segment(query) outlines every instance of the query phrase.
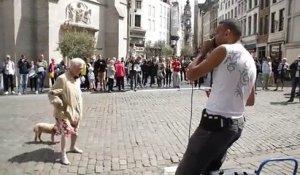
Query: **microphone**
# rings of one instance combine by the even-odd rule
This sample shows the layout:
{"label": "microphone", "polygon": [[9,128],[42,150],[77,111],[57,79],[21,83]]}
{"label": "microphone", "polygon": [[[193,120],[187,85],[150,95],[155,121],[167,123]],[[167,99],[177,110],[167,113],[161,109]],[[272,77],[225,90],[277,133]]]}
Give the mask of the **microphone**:
{"label": "microphone", "polygon": [[[217,47],[215,37],[209,40],[204,42],[200,51],[202,53],[198,54],[199,55],[195,58],[197,59],[196,65],[200,64],[201,62],[205,60],[208,53],[212,50]],[[209,41],[210,43],[207,42]]]}

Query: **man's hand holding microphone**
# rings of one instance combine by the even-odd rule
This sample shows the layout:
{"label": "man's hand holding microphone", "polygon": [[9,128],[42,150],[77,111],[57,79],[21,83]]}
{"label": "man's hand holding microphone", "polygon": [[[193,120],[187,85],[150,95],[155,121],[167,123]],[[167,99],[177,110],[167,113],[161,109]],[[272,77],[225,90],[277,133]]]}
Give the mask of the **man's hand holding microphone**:
{"label": "man's hand holding microphone", "polygon": [[213,49],[217,47],[216,46],[215,38],[214,38],[207,40],[203,42],[203,45],[201,49],[199,54],[196,57],[193,62],[189,64],[190,65],[186,68],[187,76],[188,80],[191,80],[192,81],[189,76],[189,71],[191,71],[193,69],[203,61],[206,59],[207,54],[213,50]]}

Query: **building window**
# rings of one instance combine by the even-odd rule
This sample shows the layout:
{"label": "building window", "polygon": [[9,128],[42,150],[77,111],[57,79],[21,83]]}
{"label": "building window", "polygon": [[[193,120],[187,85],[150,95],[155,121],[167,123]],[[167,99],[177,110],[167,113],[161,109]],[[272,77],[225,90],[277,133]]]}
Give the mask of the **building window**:
{"label": "building window", "polygon": [[274,33],[275,31],[275,16],[276,12],[273,12],[271,15],[271,33]]}
{"label": "building window", "polygon": [[241,15],[245,14],[244,13],[244,3],[242,1],[241,6]]}
{"label": "building window", "polygon": [[261,17],[259,23],[259,34],[262,35],[263,33],[263,17]]}
{"label": "building window", "polygon": [[264,34],[268,34],[269,28],[269,15],[266,15],[265,17],[264,26],[265,24],[264,29]]}
{"label": "building window", "polygon": [[141,9],[142,5],[142,4],[141,0],[136,0],[136,9]]}
{"label": "building window", "polygon": [[260,0],[260,9],[264,9],[264,0]]}
{"label": "building window", "polygon": [[233,5],[234,4],[234,0],[232,0],[231,4]]}
{"label": "building window", "polygon": [[231,18],[233,18],[233,8],[231,11]]}
{"label": "building window", "polygon": [[243,20],[241,20],[240,23],[241,28],[242,36],[244,36],[243,29]]}
{"label": "building window", "polygon": [[277,2],[277,0],[273,0],[273,2],[272,0],[273,4]]}
{"label": "building window", "polygon": [[254,20],[253,18],[254,22],[254,29],[253,33],[256,34],[257,34],[257,14],[254,14]]}
{"label": "building window", "polygon": [[161,16],[160,18],[160,26],[162,29],[163,22],[163,18]]}
{"label": "building window", "polygon": [[148,16],[151,17],[151,5],[149,5],[148,8]]}
{"label": "building window", "polygon": [[249,0],[249,10],[252,9],[252,0]]}
{"label": "building window", "polygon": [[235,19],[237,16],[237,7],[235,7],[234,14]]}
{"label": "building window", "polygon": [[252,25],[252,18],[250,15],[248,18],[248,35],[249,35],[253,34],[251,33],[252,31],[251,32],[252,27],[251,23]]}
{"label": "building window", "polygon": [[135,15],[135,27],[141,27],[141,15]]}
{"label": "building window", "polygon": [[265,8],[269,7],[269,0],[265,0]]}
{"label": "building window", "polygon": [[163,8],[161,3],[160,5],[160,13],[162,16],[163,12]]}
{"label": "building window", "polygon": [[284,26],[284,9],[281,9],[279,12],[279,31],[282,31]]}
{"label": "building window", "polygon": [[258,4],[258,0],[254,0],[254,6],[255,8]]}
{"label": "building window", "polygon": [[155,7],[153,5],[152,10],[152,17],[155,18]]}
{"label": "building window", "polygon": [[244,36],[246,36],[246,20],[245,18],[243,23],[244,27]]}
{"label": "building window", "polygon": [[152,20],[152,27],[154,33],[155,31],[155,22],[156,21]]}
{"label": "building window", "polygon": [[150,19],[148,19],[148,30],[151,31],[152,29],[151,23],[152,24]]}

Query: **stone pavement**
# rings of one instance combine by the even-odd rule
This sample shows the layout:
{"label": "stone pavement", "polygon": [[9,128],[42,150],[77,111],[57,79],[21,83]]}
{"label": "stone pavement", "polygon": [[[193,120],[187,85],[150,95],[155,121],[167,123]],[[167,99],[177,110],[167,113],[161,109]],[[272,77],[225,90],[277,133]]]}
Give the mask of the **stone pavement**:
{"label": "stone pavement", "polygon": [[[188,139],[188,131],[190,112],[190,90],[182,89],[180,90],[150,90],[133,92],[92,94],[84,93],[84,116],[80,126],[79,147],[84,150],[84,154],[68,154],[69,158],[72,163],[70,166],[64,166],[59,163],[59,144],[50,145],[50,135],[43,135],[44,143],[36,144],[32,142],[34,135],[32,129],[36,122],[53,122],[52,113],[52,108],[48,103],[46,95],[0,96],[0,174],[6,175],[13,174],[19,175],[24,174],[90,174],[117,175],[162,175],[164,167],[177,165],[184,153]],[[261,161],[267,158],[286,156],[294,156],[300,160],[300,124],[299,99],[295,103],[287,104],[282,102],[287,100],[284,94],[290,92],[288,87],[285,92],[258,91],[256,106],[247,108],[247,122],[241,138],[230,150],[226,161],[223,167],[238,167],[256,169]],[[194,103],[192,131],[198,126],[202,109],[205,105],[206,97],[204,91],[194,90]],[[277,165],[268,166],[265,170],[265,174],[288,174],[291,170],[291,164],[281,163]]]}

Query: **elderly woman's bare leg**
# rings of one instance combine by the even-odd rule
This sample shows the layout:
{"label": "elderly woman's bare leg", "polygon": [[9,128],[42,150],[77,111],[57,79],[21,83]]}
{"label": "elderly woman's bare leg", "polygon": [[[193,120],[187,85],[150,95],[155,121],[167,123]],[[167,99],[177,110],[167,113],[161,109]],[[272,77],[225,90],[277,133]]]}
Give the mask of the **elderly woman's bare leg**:
{"label": "elderly woman's bare leg", "polygon": [[76,134],[72,134],[71,137],[71,144],[70,151],[74,153],[79,153],[80,155],[83,151],[77,147],[76,148],[76,143],[78,135]]}
{"label": "elderly woman's bare leg", "polygon": [[61,158],[61,163],[65,165],[69,165],[70,163],[70,162],[67,157],[66,152],[66,146],[65,148],[66,142],[66,136],[62,134],[61,139],[61,155],[62,153]]}

